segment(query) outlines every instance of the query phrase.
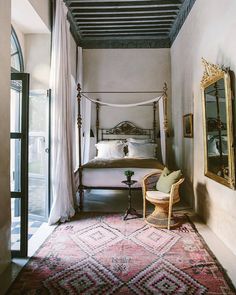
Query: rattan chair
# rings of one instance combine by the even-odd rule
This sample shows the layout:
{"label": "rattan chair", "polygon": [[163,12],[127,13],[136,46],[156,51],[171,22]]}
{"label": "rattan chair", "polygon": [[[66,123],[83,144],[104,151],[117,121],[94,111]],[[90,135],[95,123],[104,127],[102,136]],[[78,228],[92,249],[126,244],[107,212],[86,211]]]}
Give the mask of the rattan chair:
{"label": "rattan chair", "polygon": [[[149,174],[144,177],[142,185],[143,195],[143,217],[147,223],[153,226],[160,228],[165,228],[169,229],[178,225],[178,221],[173,218],[172,211],[172,205],[180,201],[179,188],[180,184],[184,181],[183,177],[177,182],[172,185],[170,193],[165,193],[155,190],[155,186],[158,179],[161,173],[161,172],[157,171]],[[146,217],[146,200],[152,203],[155,207],[153,213]]]}

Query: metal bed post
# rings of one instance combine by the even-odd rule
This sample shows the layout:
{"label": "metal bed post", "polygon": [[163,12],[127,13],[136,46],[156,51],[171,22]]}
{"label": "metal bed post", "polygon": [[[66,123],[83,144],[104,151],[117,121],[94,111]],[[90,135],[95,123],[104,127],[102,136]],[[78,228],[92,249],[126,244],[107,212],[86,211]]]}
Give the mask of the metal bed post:
{"label": "metal bed post", "polygon": [[[96,143],[98,143],[99,131],[99,124],[100,126],[99,119],[99,107],[100,109],[99,103],[96,103]],[[99,99],[96,100],[99,101]]]}
{"label": "metal bed post", "polygon": [[168,156],[167,147],[167,137],[169,136],[168,131],[168,121],[167,112],[168,100],[167,93],[168,87],[167,89],[167,84],[165,81],[163,89],[163,96],[164,112],[164,123],[162,124],[164,124],[163,128],[164,126],[165,138],[165,142],[166,158],[166,163],[164,164],[168,165],[168,161],[167,154]]}
{"label": "metal bed post", "polygon": [[83,194],[84,194],[82,182],[82,146],[81,137],[82,133],[81,130],[82,126],[81,107],[81,88],[80,83],[78,83],[77,88],[78,93],[77,93],[78,111],[77,123],[78,127],[78,131],[79,149],[79,199],[80,197],[79,204],[79,209],[82,210],[83,208]]}

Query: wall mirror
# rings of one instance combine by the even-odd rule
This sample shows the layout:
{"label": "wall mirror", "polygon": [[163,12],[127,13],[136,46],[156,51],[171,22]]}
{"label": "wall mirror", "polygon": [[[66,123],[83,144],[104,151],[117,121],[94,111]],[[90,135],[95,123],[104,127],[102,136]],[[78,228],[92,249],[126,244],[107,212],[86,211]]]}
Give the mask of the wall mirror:
{"label": "wall mirror", "polygon": [[204,160],[205,172],[206,176],[216,181],[233,189],[235,189],[235,171],[234,148],[233,111],[232,95],[229,70],[209,63],[202,58],[202,62],[205,69],[201,83],[203,107],[204,139],[204,152],[205,156]]}

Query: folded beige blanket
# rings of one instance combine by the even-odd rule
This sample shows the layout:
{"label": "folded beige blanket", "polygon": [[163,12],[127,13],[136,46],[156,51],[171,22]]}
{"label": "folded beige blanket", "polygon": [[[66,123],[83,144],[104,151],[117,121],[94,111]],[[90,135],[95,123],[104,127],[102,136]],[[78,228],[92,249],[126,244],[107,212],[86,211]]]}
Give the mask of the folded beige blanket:
{"label": "folded beige blanket", "polygon": [[120,159],[94,159],[83,165],[82,168],[132,168],[148,168],[159,169],[163,170],[164,167],[158,160],[154,159],[149,159],[129,158],[122,158]]}

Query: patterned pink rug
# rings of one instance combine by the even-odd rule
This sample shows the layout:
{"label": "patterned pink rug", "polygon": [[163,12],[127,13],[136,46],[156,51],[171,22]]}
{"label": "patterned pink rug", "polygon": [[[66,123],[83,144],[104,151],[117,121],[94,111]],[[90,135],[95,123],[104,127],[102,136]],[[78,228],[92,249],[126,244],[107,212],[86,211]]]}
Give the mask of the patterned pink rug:
{"label": "patterned pink rug", "polygon": [[180,228],[173,230],[159,230],[149,226],[141,219],[135,219],[123,221],[120,214],[113,214],[100,216],[95,214],[84,214],[68,223],[62,224],[57,228],[24,268],[8,292],[8,294],[98,294],[106,295],[111,294],[236,294],[231,284],[222,269],[208,249],[196,230],[186,219]]}

